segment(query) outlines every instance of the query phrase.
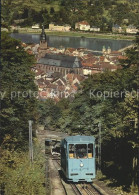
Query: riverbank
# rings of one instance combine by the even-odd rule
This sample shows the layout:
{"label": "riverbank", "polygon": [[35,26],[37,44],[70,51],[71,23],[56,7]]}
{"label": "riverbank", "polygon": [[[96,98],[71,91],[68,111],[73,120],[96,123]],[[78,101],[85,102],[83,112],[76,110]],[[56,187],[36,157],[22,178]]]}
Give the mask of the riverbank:
{"label": "riverbank", "polygon": [[[45,31],[47,35],[64,36],[76,37],[89,38],[93,38],[106,39],[123,40],[131,40],[131,41],[135,39],[135,35],[122,35],[109,33],[109,34],[94,33],[78,32],[69,31],[71,32],[52,31],[46,30]],[[17,29],[17,32],[22,33],[26,33],[39,34],[41,33],[41,29],[34,29],[24,28],[22,28]]]}
{"label": "riverbank", "polygon": [[122,52],[123,52],[127,50],[128,49],[130,49],[135,46],[134,45],[133,43],[132,45],[130,45],[126,47],[119,50],[117,51]]}
{"label": "riverbank", "polygon": [[131,41],[135,39],[135,36],[118,35],[114,34],[106,34],[90,33],[74,32],[53,32],[47,31],[47,34],[50,35],[65,36],[79,37],[86,38],[92,38],[107,39],[122,40],[131,40]]}

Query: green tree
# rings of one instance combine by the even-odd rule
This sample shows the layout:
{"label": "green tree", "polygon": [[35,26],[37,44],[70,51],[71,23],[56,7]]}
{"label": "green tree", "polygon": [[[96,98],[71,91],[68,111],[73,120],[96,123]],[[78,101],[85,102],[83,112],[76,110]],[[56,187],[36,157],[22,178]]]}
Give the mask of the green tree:
{"label": "green tree", "polygon": [[45,128],[53,130],[57,128],[58,126],[58,121],[61,115],[61,111],[58,107],[56,103],[51,99],[49,99],[43,102],[44,101],[41,101],[39,102],[38,105],[39,122],[39,123],[45,126]]}
{"label": "green tree", "polygon": [[[31,194],[39,194],[44,195],[49,192],[45,190],[47,189],[44,185],[46,181],[45,174],[45,157],[41,151],[41,147],[35,143],[34,146],[34,163],[32,164],[31,165],[28,156],[28,152],[18,152],[13,150],[13,149],[1,149],[0,152],[1,159],[0,164],[0,188],[3,189],[4,193],[2,194],[10,195],[10,194],[14,195],[19,194],[26,194],[24,195]],[[8,136],[6,136],[3,142],[4,146],[1,147],[3,148],[6,144],[8,148],[8,147],[12,137]]]}
{"label": "green tree", "polygon": [[50,13],[51,15],[55,13],[55,11],[53,7],[50,8]]}
{"label": "green tree", "polygon": [[[1,81],[1,93],[4,93],[3,98],[1,95],[1,100],[0,123],[1,127],[0,132],[0,142],[1,144],[4,138],[8,133],[12,138],[17,138],[19,144],[28,141],[28,120],[33,120],[35,123],[36,119],[36,97],[32,94],[38,89],[34,83],[34,74],[31,70],[35,61],[33,56],[28,54],[20,44],[22,43],[12,38],[6,33],[2,33],[1,42],[2,40],[1,46],[2,50],[1,61],[1,71],[0,75]],[[19,146],[22,147],[22,145]]]}

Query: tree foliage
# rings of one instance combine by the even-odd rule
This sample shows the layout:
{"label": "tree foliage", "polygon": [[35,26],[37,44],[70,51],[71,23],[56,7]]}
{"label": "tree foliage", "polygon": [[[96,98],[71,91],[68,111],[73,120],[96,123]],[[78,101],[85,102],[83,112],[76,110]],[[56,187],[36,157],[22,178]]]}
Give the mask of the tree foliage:
{"label": "tree foliage", "polygon": [[[76,0],[72,1],[68,0],[52,0],[54,1],[46,0],[33,0],[27,1],[29,0],[22,0],[18,1],[16,0],[8,1],[3,0],[2,3],[3,8],[2,11],[2,17],[5,23],[10,24],[15,24],[14,20],[24,19],[24,22],[18,22],[23,26],[29,26],[35,23],[44,23],[48,27],[49,22],[55,22],[58,24],[69,24],[74,28],[75,23],[83,20],[87,20],[91,25],[100,27],[102,31],[111,31],[113,24],[118,24],[124,26],[129,24],[133,24],[137,27],[139,25],[138,21],[139,17],[138,10],[139,8],[138,1],[130,1],[126,0],[122,1],[104,0],[92,0],[82,1]],[[47,10],[47,14],[46,12],[42,13],[42,9]],[[42,14],[45,14],[48,16],[42,18]],[[125,18],[127,22],[125,24]]]}
{"label": "tree foliage", "polygon": [[1,79],[1,101],[0,124],[1,127],[0,132],[0,142],[1,144],[6,134],[9,134],[13,138],[18,138],[19,144],[28,141],[28,120],[36,121],[36,98],[32,95],[37,89],[34,83],[34,75],[31,69],[33,66],[34,61],[35,63],[34,57],[25,52],[20,42],[12,38],[6,33],[2,33],[1,42],[2,40],[1,47],[1,71],[0,75]]}
{"label": "tree foliage", "polygon": [[28,156],[28,152],[18,152],[14,150],[14,146],[12,149],[10,143],[12,139],[12,137],[8,136],[6,136],[2,144],[2,148],[4,148],[6,144],[7,148],[8,149],[1,149],[0,152],[0,159],[1,157],[0,166],[0,189],[4,191],[4,194],[8,195],[25,194],[23,195],[32,194],[40,194],[45,195],[46,193],[46,189],[44,185],[45,183],[45,159],[40,149],[36,144],[34,147],[34,161],[32,165],[30,162]]}
{"label": "tree foliage", "polygon": [[57,122],[58,120],[61,116],[61,111],[56,104],[52,99],[48,99],[48,100],[44,102],[42,101],[39,102],[38,106],[39,122],[41,124],[45,126],[45,128],[50,128],[48,129],[53,130],[57,128]]}

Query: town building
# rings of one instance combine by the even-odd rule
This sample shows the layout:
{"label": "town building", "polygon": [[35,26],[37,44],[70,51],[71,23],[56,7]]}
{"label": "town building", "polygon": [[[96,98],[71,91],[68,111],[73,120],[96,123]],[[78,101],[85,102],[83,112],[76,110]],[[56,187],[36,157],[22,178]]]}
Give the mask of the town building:
{"label": "town building", "polygon": [[40,44],[30,45],[24,44],[25,50],[30,53],[31,51],[36,57],[37,61],[36,65],[32,69],[35,74],[35,82],[38,87],[38,94],[37,98],[45,100],[45,99],[52,98],[56,101],[58,101],[62,98],[74,98],[75,95],[82,81],[86,79],[90,75],[98,73],[102,73],[106,71],[115,71],[120,68],[118,59],[123,59],[123,52],[115,51],[111,51],[111,48],[109,47],[106,49],[104,45],[102,51],[102,56],[97,56],[90,51],[84,48],[55,48],[49,47],[47,43],[45,30],[43,26],[40,38]]}
{"label": "town building", "polygon": [[134,25],[129,25],[128,27],[127,25],[126,32],[127,33],[131,34],[135,34],[139,31],[138,30]]}
{"label": "town building", "polygon": [[117,33],[122,33],[123,31],[122,27],[117,24],[114,24],[112,28],[112,32]]}
{"label": "town building", "polygon": [[115,24],[114,26],[113,24],[112,31],[112,32],[117,33],[122,33],[135,34],[139,31],[138,30],[135,26],[131,24],[127,26],[123,27],[118,26],[120,25]]}
{"label": "town building", "polygon": [[92,26],[90,29],[90,31],[97,32],[101,31],[100,30],[100,28],[95,26]]}
{"label": "town building", "polygon": [[90,29],[90,24],[86,21],[80,21],[82,22],[77,22],[75,25],[75,29],[78,29],[84,31],[89,31]]}
{"label": "town building", "polygon": [[40,28],[39,24],[36,24],[32,26],[32,29],[40,29]]}
{"label": "town building", "polygon": [[37,65],[35,65],[41,69],[41,70],[45,70],[45,72],[60,72],[64,75],[70,73],[74,73],[83,75],[82,74],[82,65],[79,58],[75,56],[71,56],[67,55],[60,53],[62,54],[51,53],[47,53],[48,47],[46,39],[46,34],[44,30],[44,27],[42,27],[42,31],[40,37],[40,46],[38,54]]}
{"label": "town building", "polygon": [[45,70],[45,72],[60,72],[64,75],[70,73],[81,74],[82,76],[82,65],[79,58],[75,56],[62,55],[54,54],[45,54],[45,56],[39,59],[37,63],[37,68],[38,66],[41,70]]}
{"label": "town building", "polygon": [[70,31],[71,27],[71,26],[67,24],[63,25],[56,25],[52,23],[50,24],[49,25],[49,30],[54,31],[62,31],[66,32]]}

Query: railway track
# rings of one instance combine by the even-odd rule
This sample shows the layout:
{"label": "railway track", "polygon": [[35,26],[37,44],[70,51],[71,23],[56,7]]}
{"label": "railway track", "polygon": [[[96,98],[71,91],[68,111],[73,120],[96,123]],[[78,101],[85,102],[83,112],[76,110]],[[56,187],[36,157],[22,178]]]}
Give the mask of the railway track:
{"label": "railway track", "polygon": [[[63,182],[62,177],[61,179],[59,172],[58,175],[59,173],[59,178],[61,185],[62,189],[63,188],[65,195],[74,195],[72,194],[78,195],[110,195],[103,190],[104,189],[99,189],[94,186],[93,184],[87,183],[83,183],[77,184],[71,183],[67,184]],[[60,169],[60,159],[58,158],[54,158],[56,157],[52,158],[52,159],[54,162],[55,169],[58,169],[56,170]],[[73,193],[71,193],[71,191],[69,192],[67,188],[67,186],[70,186],[71,188]]]}
{"label": "railway track", "polygon": [[70,186],[71,186],[73,190],[76,195],[82,195],[82,193],[79,188],[78,188],[76,184],[70,184]]}
{"label": "railway track", "polygon": [[86,191],[88,195],[102,195],[102,193],[91,184],[89,184],[85,186]]}
{"label": "railway track", "polygon": [[77,191],[77,188],[79,193],[74,192],[77,194],[84,195],[104,195],[100,192],[90,184],[75,184],[76,188]]}
{"label": "railway track", "polygon": [[[67,195],[67,192],[64,185],[63,185],[61,177],[58,170],[59,170],[60,166],[60,164],[59,164],[60,162],[58,163],[59,160],[57,160],[51,159],[51,163],[53,164],[53,169],[51,171],[51,175],[50,173],[51,177],[51,186],[52,184],[51,191],[51,195]],[[52,178],[52,174],[54,174],[53,176]],[[54,181],[55,179],[55,183]]]}

